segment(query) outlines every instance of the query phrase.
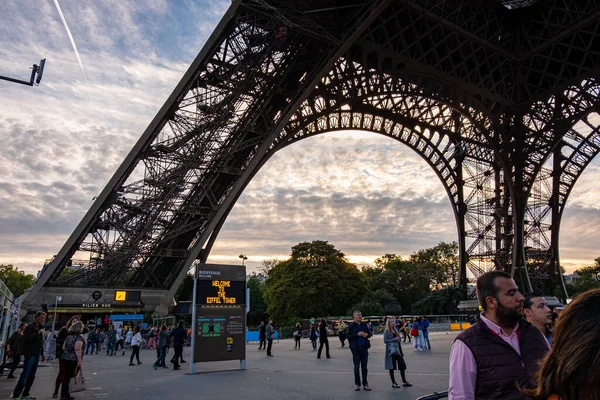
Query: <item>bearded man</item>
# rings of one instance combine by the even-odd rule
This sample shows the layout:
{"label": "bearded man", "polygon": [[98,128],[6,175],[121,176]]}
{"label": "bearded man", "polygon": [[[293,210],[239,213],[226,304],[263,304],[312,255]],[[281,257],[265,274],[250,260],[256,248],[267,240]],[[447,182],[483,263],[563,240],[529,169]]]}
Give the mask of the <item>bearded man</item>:
{"label": "bearded man", "polygon": [[524,298],[514,280],[507,274],[501,271],[493,271],[483,274],[477,281],[477,298],[483,310],[477,323],[458,335],[451,349],[450,358],[449,399],[454,400],[494,399],[513,400],[530,399],[518,389],[532,387],[539,362],[549,350],[547,343],[537,328],[524,319]]}

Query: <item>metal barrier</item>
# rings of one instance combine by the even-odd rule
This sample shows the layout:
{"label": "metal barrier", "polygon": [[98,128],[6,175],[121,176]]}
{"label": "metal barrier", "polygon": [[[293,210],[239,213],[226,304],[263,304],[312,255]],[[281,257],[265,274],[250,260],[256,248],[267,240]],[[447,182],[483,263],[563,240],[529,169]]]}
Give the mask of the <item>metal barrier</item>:
{"label": "metal barrier", "polygon": [[423,396],[418,398],[417,400],[436,400],[449,397],[448,396],[448,391],[443,391],[445,392],[435,392],[432,394]]}

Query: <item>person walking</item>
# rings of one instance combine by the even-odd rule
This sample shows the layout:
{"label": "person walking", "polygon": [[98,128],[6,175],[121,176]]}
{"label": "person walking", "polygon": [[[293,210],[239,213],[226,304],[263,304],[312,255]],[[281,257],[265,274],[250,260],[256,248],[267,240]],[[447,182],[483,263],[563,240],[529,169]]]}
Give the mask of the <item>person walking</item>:
{"label": "person walking", "polygon": [[124,338],[125,334],[124,329],[122,325],[119,325],[115,330],[116,335],[115,340],[115,344],[114,353],[118,352],[119,348],[120,346],[122,350],[122,355],[125,355]]}
{"label": "person walking", "polygon": [[259,346],[258,350],[262,350],[266,349],[266,325],[264,321],[261,321],[261,323],[259,329]]}
{"label": "person walking", "polygon": [[159,367],[166,369],[168,368],[165,362],[169,338],[169,334],[166,325],[162,325],[158,334],[158,347],[160,352],[159,356],[155,362],[152,367],[156,370]]}
{"label": "person walking", "polygon": [[537,385],[530,389],[523,390],[528,399],[535,400],[595,400],[600,399],[600,386],[597,381],[600,376],[600,289],[592,289],[576,296],[571,303],[566,306],[557,321],[554,329],[552,349],[542,361],[540,369],[536,376]]}
{"label": "person walking", "polygon": [[35,315],[33,322],[25,327],[23,332],[22,351],[24,358],[23,369],[16,386],[12,393],[12,399],[30,400],[33,398],[30,394],[30,390],[34,382],[37,369],[40,360],[45,361],[43,345],[43,335],[44,329],[43,324],[46,318],[46,313],[42,311],[38,311]]}
{"label": "person walking", "polygon": [[478,301],[483,309],[478,322],[459,334],[456,338],[450,352],[449,371],[449,400],[482,398],[491,400],[500,399],[522,400],[531,399],[519,390],[533,387],[533,376],[538,369],[539,362],[549,351],[548,343],[538,329],[524,319],[523,303],[525,299],[510,275],[502,271],[496,270],[482,274],[477,280],[476,289]]}
{"label": "person walking", "polygon": [[107,339],[106,354],[107,356],[111,356],[115,354],[115,347],[117,340],[117,334],[115,329],[113,325],[110,325],[109,330],[107,333]]}
{"label": "person walking", "polygon": [[180,370],[179,360],[182,359],[183,348],[187,335],[186,331],[184,328],[184,321],[180,320],[177,327],[170,332],[170,336],[173,340],[173,344],[174,354],[170,362],[174,364],[173,370]]}
{"label": "person walking", "polygon": [[[131,326],[127,331],[126,335],[125,336],[125,344],[127,348],[131,347],[131,343],[133,338],[134,332],[134,330]],[[125,348],[123,351],[123,356],[125,353]]]}
{"label": "person walking", "polygon": [[309,338],[312,344],[313,351],[317,349],[317,338],[318,338],[316,330],[313,324],[312,326],[311,324],[310,329]]}
{"label": "person walking", "polygon": [[65,340],[63,346],[63,352],[60,359],[64,360],[65,368],[65,378],[62,383],[60,400],[71,400],[74,398],[69,395],[69,389],[70,379],[76,375],[78,371],[82,369],[83,350],[85,347],[85,341],[81,334],[83,330],[84,326],[80,320],[72,324],[68,331],[68,335]]}
{"label": "person walking", "polygon": [[26,323],[21,323],[17,331],[12,334],[7,342],[6,353],[12,359],[11,363],[7,364],[3,364],[0,375],[2,374],[5,366],[10,369],[6,379],[15,379],[14,372],[17,368],[20,362],[22,351],[22,347],[24,330],[27,325]]}
{"label": "person walking", "polygon": [[300,349],[300,342],[302,335],[302,330],[301,326],[299,322],[297,322],[295,328],[293,336],[294,336],[294,340],[295,344],[294,349]]}
{"label": "person walking", "polygon": [[[85,351],[86,352],[83,354],[87,355],[90,351],[92,355],[94,352],[97,340],[97,335],[94,329],[92,329],[88,334],[87,339],[87,343]],[[57,343],[57,351],[58,349],[58,341]]]}
{"label": "person walking", "polygon": [[341,347],[343,347],[345,346],[346,334],[347,325],[345,324],[343,320],[340,320],[338,324],[338,336],[341,343]]}
{"label": "person walking", "polygon": [[430,325],[429,321],[428,321],[426,316],[423,316],[421,323],[422,323],[423,329],[422,328],[423,336],[423,345],[424,349],[429,350],[431,350],[431,346],[428,334],[428,329]]}
{"label": "person walking", "polygon": [[385,367],[389,372],[393,388],[400,388],[395,379],[394,372],[396,369],[400,370],[403,386],[407,387],[412,386],[406,379],[405,373],[406,369],[406,365],[403,352],[400,343],[400,334],[396,328],[396,321],[394,317],[389,317],[386,321],[385,328],[383,334],[383,340],[386,345],[385,358]]}
{"label": "person walking", "polygon": [[146,348],[148,351],[150,348],[154,349],[155,347],[155,341],[156,333],[155,328],[150,329],[149,338]]}
{"label": "person walking", "polygon": [[324,346],[325,346],[327,359],[331,358],[329,351],[329,347],[327,327],[328,327],[327,320],[323,317],[319,325],[319,335],[320,343],[317,356],[317,359],[320,359],[323,347]]}
{"label": "person walking", "polygon": [[274,338],[275,329],[274,329],[272,320],[269,320],[269,321],[266,327],[265,331],[267,339],[267,357],[273,357],[272,352],[272,346]]}
{"label": "person walking", "polygon": [[354,322],[350,323],[347,329],[347,337],[353,357],[355,384],[355,391],[360,391],[361,385],[361,374],[359,374],[359,368],[362,375],[362,384],[365,391],[370,391],[367,378],[368,372],[368,350],[370,347],[369,337],[373,336],[366,323],[362,322],[362,313],[358,310],[353,313]]}
{"label": "person walking", "polygon": [[402,322],[401,329],[403,336],[403,342],[407,343],[406,342],[408,338],[408,343],[411,343],[411,339],[412,337],[410,334],[410,329],[408,321],[403,319],[403,320],[400,321]]}
{"label": "person walking", "polygon": [[142,363],[139,358],[139,353],[141,344],[143,339],[142,338],[140,331],[141,330],[139,326],[136,326],[135,331],[132,338],[131,345],[132,349],[132,353],[130,357],[130,361],[129,366],[134,366],[133,360],[135,355],[135,357],[138,365],[142,364]]}

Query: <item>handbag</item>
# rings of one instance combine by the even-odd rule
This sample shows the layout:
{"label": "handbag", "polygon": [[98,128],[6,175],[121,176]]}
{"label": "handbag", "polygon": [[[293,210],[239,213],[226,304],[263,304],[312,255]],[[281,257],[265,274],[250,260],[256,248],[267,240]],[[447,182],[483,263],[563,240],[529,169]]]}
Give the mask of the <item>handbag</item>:
{"label": "handbag", "polygon": [[69,393],[72,393],[79,392],[87,390],[87,388],[85,378],[81,369],[80,369],[78,374],[77,374],[72,378],[71,379],[69,383]]}
{"label": "handbag", "polygon": [[392,342],[390,343],[389,344],[389,355],[391,356],[398,355],[402,354],[400,352],[399,344],[396,342]]}
{"label": "handbag", "polygon": [[414,337],[419,336],[418,330],[416,326],[413,326],[413,327],[410,332],[410,335]]}

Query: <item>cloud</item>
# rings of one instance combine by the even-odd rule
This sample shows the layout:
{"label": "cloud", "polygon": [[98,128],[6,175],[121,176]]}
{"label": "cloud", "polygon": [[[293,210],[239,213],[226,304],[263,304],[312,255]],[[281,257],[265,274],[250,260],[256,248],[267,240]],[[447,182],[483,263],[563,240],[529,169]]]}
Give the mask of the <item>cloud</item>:
{"label": "cloud", "polygon": [[[203,0],[126,2],[108,1],[61,1],[62,9],[73,33],[88,79],[84,81],[66,33],[52,2],[0,2],[0,74],[28,79],[30,66],[43,58],[48,59],[41,86],[32,88],[0,81],[0,263],[14,263],[34,274],[46,259],[56,254],[135,143],[198,53],[231,2]],[[363,263],[390,252],[404,256],[442,241],[456,240],[456,227],[450,204],[440,182],[429,166],[412,151],[391,139],[379,135],[348,131],[306,139],[275,154],[248,186],[233,209],[216,242],[209,261],[239,263],[238,254],[247,254],[252,269],[264,259],[289,256],[290,247],[302,241],[328,240],[354,261]],[[594,225],[598,225],[597,183],[600,163],[594,162],[579,180],[567,205],[561,235],[562,260],[593,260],[597,246]]]}

